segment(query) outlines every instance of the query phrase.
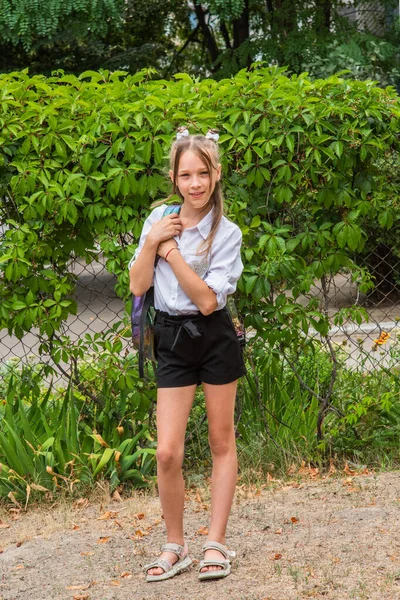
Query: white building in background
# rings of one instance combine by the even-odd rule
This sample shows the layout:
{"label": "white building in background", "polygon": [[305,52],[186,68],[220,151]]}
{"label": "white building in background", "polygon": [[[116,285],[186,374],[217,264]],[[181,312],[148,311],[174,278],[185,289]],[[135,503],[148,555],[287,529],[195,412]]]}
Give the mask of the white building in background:
{"label": "white building in background", "polygon": [[357,24],[358,30],[366,30],[378,36],[383,36],[388,26],[391,25],[394,19],[400,17],[400,0],[397,9],[390,9],[378,0],[366,0],[361,6],[359,2],[355,7],[353,0],[342,0],[346,6],[339,9],[340,14],[348,18],[350,22]]}

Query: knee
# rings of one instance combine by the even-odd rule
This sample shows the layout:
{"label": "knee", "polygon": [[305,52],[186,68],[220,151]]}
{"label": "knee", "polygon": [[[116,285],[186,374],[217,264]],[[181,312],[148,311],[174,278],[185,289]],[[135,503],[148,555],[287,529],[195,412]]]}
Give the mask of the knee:
{"label": "knee", "polygon": [[176,448],[172,449],[167,447],[165,448],[159,447],[156,453],[157,465],[159,469],[165,470],[173,470],[181,468],[183,457],[183,453],[176,450]]}
{"label": "knee", "polygon": [[222,436],[221,434],[216,435],[211,433],[209,435],[209,443],[211,452],[214,457],[225,456],[231,453],[236,453],[236,445],[234,431],[225,432]]}

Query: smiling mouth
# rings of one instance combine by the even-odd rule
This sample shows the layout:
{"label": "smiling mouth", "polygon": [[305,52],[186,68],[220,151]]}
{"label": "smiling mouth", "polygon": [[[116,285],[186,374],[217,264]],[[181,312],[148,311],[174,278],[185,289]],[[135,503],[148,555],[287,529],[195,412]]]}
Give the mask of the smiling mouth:
{"label": "smiling mouth", "polygon": [[205,192],[201,192],[197,193],[191,193],[191,196],[195,197],[199,197],[203,195],[204,193]]}

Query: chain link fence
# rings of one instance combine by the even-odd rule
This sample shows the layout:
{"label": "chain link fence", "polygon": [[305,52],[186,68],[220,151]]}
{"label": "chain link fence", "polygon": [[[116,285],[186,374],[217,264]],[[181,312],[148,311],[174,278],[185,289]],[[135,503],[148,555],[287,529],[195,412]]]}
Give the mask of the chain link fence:
{"label": "chain link fence", "polygon": [[[310,294],[298,300],[305,304],[311,296],[320,299],[320,308],[329,316],[330,328],[328,338],[346,354],[347,365],[357,368],[370,369],[393,365],[394,360],[392,349],[395,345],[400,319],[400,286],[397,282],[400,278],[400,257],[395,257],[391,248],[381,243],[374,251],[369,253],[364,259],[365,266],[375,273],[376,284],[371,294],[361,294],[350,273],[343,272],[332,277],[316,282]],[[78,307],[77,314],[69,317],[60,333],[69,337],[71,342],[75,342],[87,334],[101,333],[108,330],[116,323],[127,319],[124,302],[117,296],[114,290],[116,278],[106,270],[100,253],[97,260],[87,264],[80,260],[74,260],[70,266],[77,279],[76,296]],[[2,367],[0,378],[4,376],[4,369],[17,361],[24,363],[37,360],[50,361],[48,356],[39,354],[40,338],[38,332],[34,329],[20,340],[8,334],[6,330],[0,331],[0,356]],[[356,323],[348,318],[340,325],[335,325],[335,316],[341,308],[362,307],[365,312],[360,323]],[[123,353],[130,349],[129,338],[124,338]],[[65,378],[65,364],[63,372],[59,371],[60,378]],[[312,329],[308,335],[319,336]]]}
{"label": "chain link fence", "polygon": [[[339,418],[344,417],[346,403],[356,398],[364,398],[373,393],[378,400],[388,390],[398,389],[398,375],[393,388],[393,377],[399,374],[400,352],[397,340],[400,319],[400,257],[395,255],[393,248],[382,243],[362,258],[363,264],[369,269],[376,284],[369,294],[362,294],[348,271],[316,281],[308,296],[297,299],[304,305],[312,298],[318,298],[320,310],[328,316],[330,326],[328,336],[322,336],[311,328],[307,335],[314,339],[317,352],[306,355],[282,352],[278,368],[275,372],[257,359],[263,356],[263,348],[247,351],[248,373],[239,387],[236,410],[237,435],[241,442],[241,462],[256,460],[249,430],[255,425],[260,440],[268,440],[268,452],[276,451],[274,462],[285,461],[286,466],[296,464],[296,457],[312,455],[318,443],[326,439],[326,418],[330,411]],[[18,390],[24,390],[24,403],[30,404],[30,393],[37,398],[46,396],[46,389],[51,390],[50,404],[58,405],[69,395],[65,393],[71,380],[85,398],[84,405],[94,413],[103,411],[108,402],[114,405],[114,401],[98,390],[110,390],[114,384],[105,388],[97,375],[93,381],[93,365],[98,356],[94,336],[120,338],[119,359],[133,355],[129,335],[129,320],[124,303],[115,293],[116,278],[106,270],[103,258],[100,252],[97,259],[88,264],[80,260],[71,261],[70,268],[76,277],[77,314],[69,317],[59,334],[70,339],[71,347],[86,337],[87,353],[79,362],[79,378],[77,361],[55,363],[50,355],[39,351],[42,340],[35,329],[19,340],[4,330],[0,332],[0,403],[6,408],[8,388],[15,372],[19,379]],[[207,424],[201,391],[196,397],[194,415],[188,422],[187,446],[203,447],[206,453]],[[141,393],[154,388],[154,382],[140,384]],[[116,423],[127,417],[113,407]],[[153,409],[150,402],[146,419],[151,422],[153,418]],[[354,319],[354,307],[362,307],[358,321]],[[347,424],[344,433],[352,431],[352,424]],[[0,422],[0,431],[5,432],[5,425]],[[41,373],[35,381],[35,368]],[[126,338],[118,333],[125,328]],[[384,435],[393,435],[386,427]],[[252,331],[248,331],[248,337],[253,341]],[[83,378],[86,387],[79,387]],[[338,315],[343,317],[337,322]]]}

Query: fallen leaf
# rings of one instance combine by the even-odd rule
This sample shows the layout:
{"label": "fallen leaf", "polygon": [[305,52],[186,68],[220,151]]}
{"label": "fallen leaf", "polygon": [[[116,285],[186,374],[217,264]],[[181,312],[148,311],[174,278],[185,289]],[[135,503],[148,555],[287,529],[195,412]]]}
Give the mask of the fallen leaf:
{"label": "fallen leaf", "polygon": [[87,498],[81,498],[74,502],[74,507],[82,509],[82,508],[86,508],[89,504],[89,502]]}
{"label": "fallen leaf", "polygon": [[281,533],[282,535],[282,530],[283,532],[282,528],[280,528],[276,530],[275,533],[276,534],[280,535]]}
{"label": "fallen leaf", "polygon": [[302,463],[300,467],[297,472],[299,475],[306,476],[313,478],[317,477],[319,473],[319,469],[308,466],[306,466],[305,461],[302,461]]}
{"label": "fallen leaf", "polygon": [[303,488],[304,484],[293,481],[291,481],[281,488],[283,491],[288,490],[293,488],[300,489],[298,488]]}
{"label": "fallen leaf", "polygon": [[348,486],[353,484],[353,480],[350,476],[349,478],[347,478],[343,481],[343,485],[346,486],[346,485]]}
{"label": "fallen leaf", "polygon": [[7,496],[19,509],[23,509],[22,508],[20,504],[17,500],[13,492],[10,491]]}
{"label": "fallen leaf", "polygon": [[355,475],[356,473],[356,471],[355,470],[350,468],[347,461],[346,460],[345,466],[343,470],[346,474],[351,475]]}
{"label": "fallen leaf", "polygon": [[138,513],[133,515],[136,519],[140,520],[144,519],[145,515],[144,513]]}
{"label": "fallen leaf", "polygon": [[299,520],[299,519],[295,517],[291,517],[290,521],[291,521],[292,524],[294,524],[300,521]]}
{"label": "fallen leaf", "polygon": [[16,547],[19,547],[17,548],[21,547],[22,543],[24,542],[20,541],[16,543]]}
{"label": "fallen leaf", "polygon": [[91,582],[90,584],[80,585],[76,585],[68,586],[64,589],[69,590],[75,590],[73,591],[82,590],[86,590],[90,588],[91,586]]}
{"label": "fallen leaf", "polygon": [[26,568],[24,567],[26,566],[19,564],[21,565],[16,565],[15,567],[11,567],[12,570],[18,570]]}
{"label": "fallen leaf", "polygon": [[333,459],[330,459],[330,467],[328,472],[328,476],[332,475],[336,473],[336,469],[333,462]]}
{"label": "fallen leaf", "polygon": [[106,543],[110,540],[110,536],[106,537],[107,536],[103,536],[99,538],[96,543],[98,544],[102,544]]}
{"label": "fallen leaf", "polygon": [[111,583],[111,585],[116,586],[120,586],[121,584],[122,583],[118,580],[113,580],[109,583]]}
{"label": "fallen leaf", "polygon": [[125,571],[127,572],[123,572],[120,576],[122,578],[129,578],[133,575],[131,574],[133,573]]}
{"label": "fallen leaf", "polygon": [[38,484],[33,483],[29,485],[33,490],[45,492],[49,492],[50,490]]}
{"label": "fallen leaf", "polygon": [[94,552],[92,551],[84,551],[79,554],[82,556],[89,556],[94,555]]}
{"label": "fallen leaf", "polygon": [[197,530],[197,534],[200,535],[208,535],[208,528],[206,526],[202,526]]}
{"label": "fallen leaf", "polygon": [[73,522],[71,522],[72,524],[72,529],[75,530],[79,530],[80,528],[80,526]]}
{"label": "fallen leaf", "polygon": [[112,500],[118,502],[122,502],[122,499],[118,491],[116,489],[112,495]]}
{"label": "fallen leaf", "polygon": [[361,488],[358,486],[352,486],[348,488],[348,492],[351,493],[356,493],[361,491]]}
{"label": "fallen leaf", "polygon": [[[137,538],[141,538],[145,536],[148,536],[153,527],[150,526],[146,529],[148,530],[143,530],[139,529],[135,530],[135,534],[137,540]],[[135,538],[131,538],[134,539],[135,539]]]}
{"label": "fallen leaf", "polygon": [[282,558],[282,554],[278,553],[276,553],[272,558],[272,560],[280,560]]}
{"label": "fallen leaf", "polygon": [[84,595],[78,594],[73,596],[73,600],[89,600],[90,596],[88,594]]}
{"label": "fallen leaf", "polygon": [[102,515],[95,520],[107,520],[115,518],[118,516],[118,512],[114,511],[108,511]]}

